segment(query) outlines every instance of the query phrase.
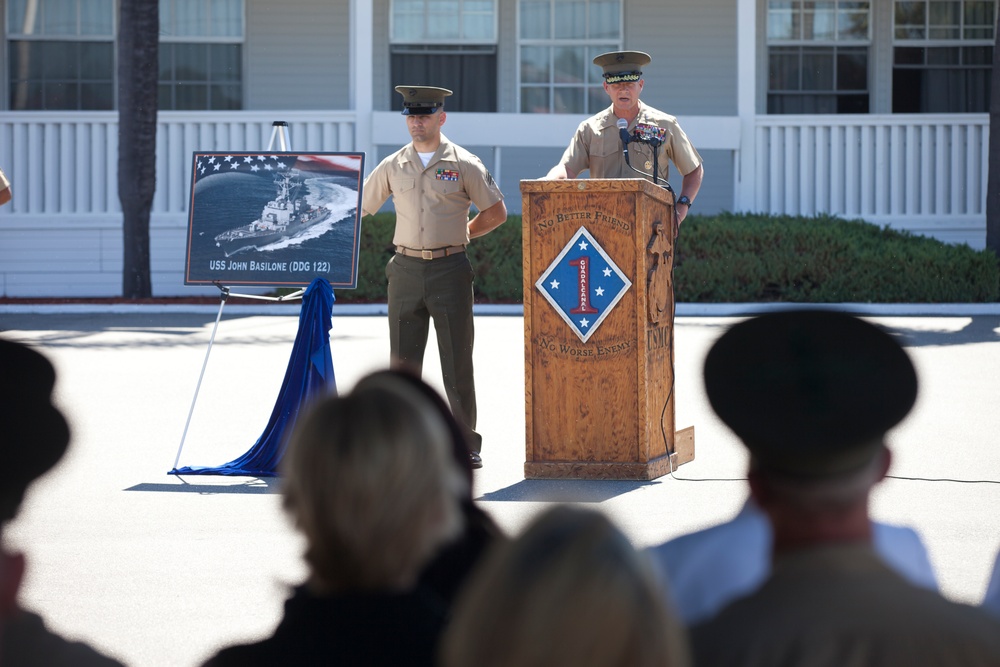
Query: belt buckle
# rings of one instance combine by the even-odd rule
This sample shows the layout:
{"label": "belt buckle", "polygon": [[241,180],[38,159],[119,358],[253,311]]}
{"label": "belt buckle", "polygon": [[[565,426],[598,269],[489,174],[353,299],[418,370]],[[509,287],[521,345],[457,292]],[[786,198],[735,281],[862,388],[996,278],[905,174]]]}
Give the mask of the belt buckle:
{"label": "belt buckle", "polygon": [[430,250],[424,249],[420,251],[421,253],[421,258],[424,260],[430,260],[434,259],[434,250]]}

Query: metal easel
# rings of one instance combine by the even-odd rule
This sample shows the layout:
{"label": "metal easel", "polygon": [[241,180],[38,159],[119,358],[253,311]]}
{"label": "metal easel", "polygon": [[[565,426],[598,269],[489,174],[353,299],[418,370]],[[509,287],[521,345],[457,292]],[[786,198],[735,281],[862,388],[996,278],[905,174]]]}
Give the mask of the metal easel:
{"label": "metal easel", "polygon": [[[192,401],[174,463],[173,470],[177,469],[198,397],[218,328],[224,306],[230,296],[252,299],[281,302],[294,300],[301,298],[305,290],[301,289],[287,295],[275,297],[246,294],[237,294],[231,293],[230,288],[215,281],[215,284],[221,291],[219,308]],[[281,152],[289,150],[288,122],[275,120],[272,124],[272,131],[267,150],[273,152],[276,141]]]}

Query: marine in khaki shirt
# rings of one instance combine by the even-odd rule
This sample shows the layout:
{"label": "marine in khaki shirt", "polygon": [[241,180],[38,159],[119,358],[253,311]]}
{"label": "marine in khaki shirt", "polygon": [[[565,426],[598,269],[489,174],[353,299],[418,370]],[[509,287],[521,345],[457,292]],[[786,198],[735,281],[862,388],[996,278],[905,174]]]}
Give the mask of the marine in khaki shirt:
{"label": "marine in khaki shirt", "polygon": [[[642,51],[609,52],[598,56],[592,61],[603,69],[604,89],[613,103],[610,107],[581,123],[559,163],[548,172],[546,178],[558,179],[575,178],[584,171],[589,170],[591,178],[632,178],[645,177],[652,181],[652,170],[656,167],[658,181],[668,182],[669,162],[673,162],[683,176],[680,193],[675,202],[678,224],[685,218],[701,186],[703,175],[702,159],[674,117],[642,103],[638,98],[644,86],[641,68],[652,60]],[[624,156],[622,142],[617,124],[619,119],[625,119],[629,134],[655,135],[661,141],[655,161],[651,145],[634,142],[629,144],[629,167]]]}
{"label": "marine in khaki shirt", "polygon": [[[383,160],[364,181],[362,207],[363,215],[374,214],[391,195],[397,216],[393,240],[396,252],[386,266],[390,353],[394,365],[420,373],[432,318],[437,336],[445,390],[452,412],[463,427],[470,446],[470,464],[481,468],[482,436],[476,432],[477,411],[473,364],[473,271],[465,250],[471,239],[487,234],[506,220],[507,212],[500,189],[478,157],[447,139],[440,131],[446,120],[444,98],[452,93],[448,89],[420,86],[399,86],[395,89],[404,97],[403,111],[412,142]],[[471,205],[480,211],[470,220]]]}
{"label": "marine in khaki shirt", "polygon": [[393,241],[395,245],[413,249],[434,249],[449,246],[466,246],[472,236],[483,229],[473,229],[469,222],[470,202],[482,212],[502,201],[503,197],[489,172],[477,156],[450,141],[441,133],[440,144],[425,168],[413,143],[409,144],[381,162],[366,179],[363,189],[363,214],[374,214],[391,195],[398,216]]}

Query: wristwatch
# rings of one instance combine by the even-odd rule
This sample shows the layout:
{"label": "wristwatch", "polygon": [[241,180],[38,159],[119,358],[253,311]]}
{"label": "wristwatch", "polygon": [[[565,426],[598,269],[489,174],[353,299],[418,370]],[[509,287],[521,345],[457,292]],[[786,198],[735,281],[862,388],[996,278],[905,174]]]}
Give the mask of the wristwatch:
{"label": "wristwatch", "polygon": [[676,200],[676,204],[685,204],[690,210],[692,203],[688,196],[683,195]]}

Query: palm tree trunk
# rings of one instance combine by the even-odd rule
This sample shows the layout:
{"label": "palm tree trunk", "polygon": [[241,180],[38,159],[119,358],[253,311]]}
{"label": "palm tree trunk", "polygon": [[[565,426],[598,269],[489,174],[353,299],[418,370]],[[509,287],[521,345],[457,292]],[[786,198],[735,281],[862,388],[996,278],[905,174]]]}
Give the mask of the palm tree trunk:
{"label": "palm tree trunk", "polygon": [[1000,16],[998,16],[998,22],[995,28],[995,40],[991,81],[990,116],[990,129],[986,207],[986,247],[993,250],[1000,259]]}
{"label": "palm tree trunk", "polygon": [[144,298],[152,296],[150,268],[150,215],[156,183],[155,158],[158,82],[159,0],[120,0],[120,14],[118,43],[119,127],[118,191],[123,213],[123,238],[124,242],[122,296],[126,298]]}

